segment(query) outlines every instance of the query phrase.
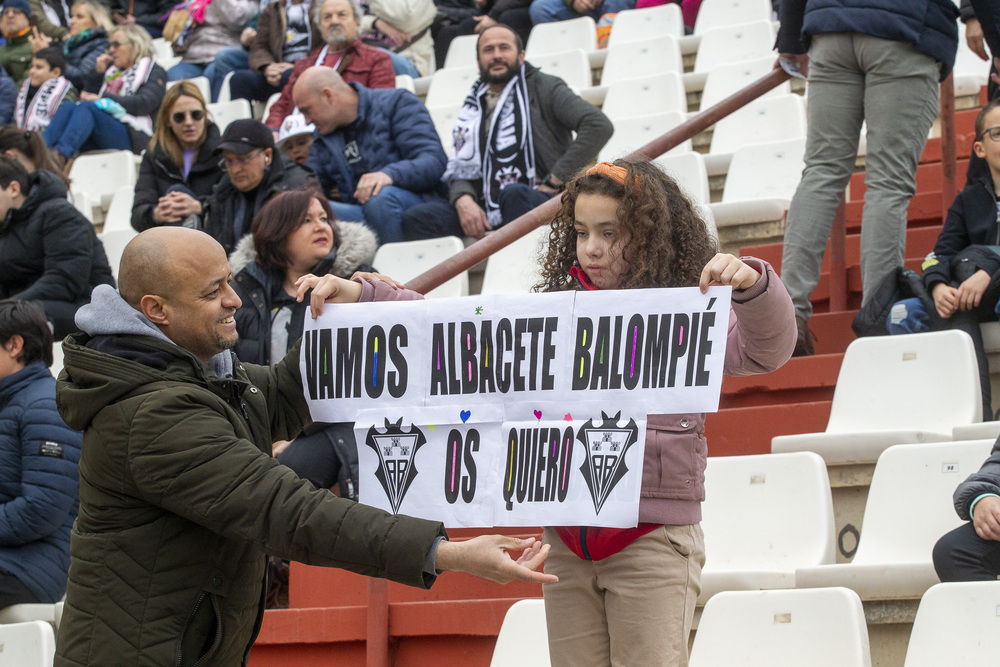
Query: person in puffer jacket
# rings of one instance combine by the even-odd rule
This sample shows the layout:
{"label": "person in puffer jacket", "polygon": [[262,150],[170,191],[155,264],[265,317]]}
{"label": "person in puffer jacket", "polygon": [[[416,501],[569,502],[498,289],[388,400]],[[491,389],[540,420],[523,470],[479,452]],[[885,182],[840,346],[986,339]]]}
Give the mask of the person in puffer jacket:
{"label": "person in puffer jacket", "polygon": [[[648,414],[637,528],[547,527],[544,536],[552,546],[546,570],[560,581],[543,585],[552,666],[604,665],[687,666],[688,643],[705,557],[704,539],[700,525],[706,463],[705,414]],[[674,181],[656,166],[646,161],[620,160],[600,163],[568,185],[552,227],[538,291],[591,290],[700,286],[703,293],[711,283],[733,287],[723,369],[727,375],[748,375],[776,370],[791,356],[796,337],[791,299],[768,262],[718,253],[702,219]]]}
{"label": "person in puffer jacket", "polygon": [[55,603],[65,592],[70,556],[70,533],[78,508],[78,464],[80,457],[82,434],[69,428],[56,411],[55,380],[49,370],[53,360],[52,336],[41,307],[32,302],[17,300],[0,300],[0,608],[23,603]]}
{"label": "person in puffer jacket", "polygon": [[407,209],[419,204],[440,199],[443,194],[442,178],[447,160],[429,112],[414,94],[402,89],[369,89],[358,83],[346,83],[338,73],[326,67],[314,67],[305,71],[296,83],[293,93],[295,102],[307,121],[316,125],[316,135],[306,165],[314,170],[338,220],[363,221],[378,235],[380,243],[403,241],[402,216]]}

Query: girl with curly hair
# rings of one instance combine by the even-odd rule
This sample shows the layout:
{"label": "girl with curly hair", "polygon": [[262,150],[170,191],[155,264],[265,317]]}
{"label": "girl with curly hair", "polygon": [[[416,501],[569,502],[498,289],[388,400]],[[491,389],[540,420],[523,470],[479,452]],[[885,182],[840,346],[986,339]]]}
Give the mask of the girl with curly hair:
{"label": "girl with curly hair", "polygon": [[[705,414],[648,415],[637,528],[617,529],[574,526],[546,528],[543,541],[552,545],[545,570],[560,581],[543,584],[551,661],[554,667],[588,665],[688,665],[687,647],[705,558],[703,535],[700,526],[707,448],[704,433]],[[699,286],[704,293],[711,283],[733,287],[724,370],[730,376],[774,371],[790,357],[797,338],[792,303],[776,273],[766,261],[721,254],[692,204],[669,176],[647,161],[618,160],[613,164],[601,163],[568,185],[552,227],[538,291],[618,289]]]}

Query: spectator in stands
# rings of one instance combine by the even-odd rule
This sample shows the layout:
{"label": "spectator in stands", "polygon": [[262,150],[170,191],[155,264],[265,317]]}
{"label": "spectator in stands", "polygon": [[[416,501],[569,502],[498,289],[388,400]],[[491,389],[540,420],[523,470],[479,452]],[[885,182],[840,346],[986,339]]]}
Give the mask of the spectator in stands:
{"label": "spectator in stands", "polygon": [[26,78],[30,63],[32,50],[29,41],[31,30],[29,23],[30,8],[27,0],[3,0],[0,11],[0,30],[5,40],[0,46],[0,64],[7,72],[18,86]]}
{"label": "spectator in stands", "polygon": [[983,418],[988,420],[993,415],[989,366],[979,323],[997,320],[996,306],[1000,298],[1000,256],[993,251],[998,242],[997,217],[997,194],[1000,190],[1000,99],[993,99],[981,110],[975,121],[976,138],[973,147],[975,154],[987,163],[990,174],[966,185],[949,209],[933,251],[925,260],[922,267],[924,283],[934,300],[936,310],[948,327],[965,331],[973,340],[979,368],[983,406]]}
{"label": "spectator in stands", "polygon": [[957,47],[957,8],[951,0],[930,0],[917,11],[915,5],[889,5],[879,0],[817,2],[813,0],[783,0],[777,47],[783,58],[796,62],[808,77],[808,122],[805,169],[787,214],[781,274],[795,305],[799,339],[795,355],[813,354],[813,340],[807,322],[812,313],[810,294],[818,283],[822,262],[836,208],[855,166],[861,123],[867,122],[866,190],[862,227],[861,266],[864,302],[894,268],[903,264],[907,205],[916,188],[916,167],[938,109],[938,81],[950,73]]}
{"label": "spectator in stands", "polygon": [[16,100],[18,89],[16,85],[4,69],[0,66],[0,125],[4,125],[12,121],[16,104]]}
{"label": "spectator in stands", "polygon": [[109,0],[114,23],[118,25],[140,25],[152,38],[161,37],[164,23],[172,8],[179,4],[174,0]]}
{"label": "spectator in stands", "polygon": [[39,33],[52,40],[59,41],[63,40],[70,32],[71,16],[67,6],[62,0],[28,0],[31,11],[30,15],[35,18],[35,27]]}
{"label": "spectator in stands", "polygon": [[277,0],[268,4],[260,13],[256,35],[247,53],[244,49],[226,49],[219,53],[218,60],[227,63],[226,67],[216,66],[216,78],[223,69],[235,71],[229,85],[231,98],[258,101],[266,101],[273,95],[280,92],[290,77],[295,63],[310,53],[315,46],[324,43],[317,23],[310,19],[311,0]]}
{"label": "spectator in stands", "polygon": [[[533,572],[548,552],[535,541],[488,535],[461,542],[447,542],[442,524],[376,510],[313,488],[271,457],[272,442],[295,434],[310,422],[296,350],[271,368],[240,362],[229,350],[238,341],[232,315],[242,303],[230,285],[231,273],[224,250],[204,233],[180,227],[158,227],[143,232],[127,245],[121,261],[121,293],[105,288],[95,291],[93,303],[79,315],[82,332],[64,343],[67,381],[59,386],[59,406],[68,424],[84,429],[81,466],[95,474],[81,476],[79,519],[73,529],[70,576],[57,646],[59,664],[189,664],[236,665],[245,662],[261,618],[266,553],[427,588],[438,571],[458,569],[494,580],[554,581],[554,577]],[[326,300],[341,302],[401,298],[390,282],[306,276],[298,288],[317,314]],[[505,551],[525,549],[518,564]]]}
{"label": "spectator in stands", "polygon": [[358,33],[361,10],[356,0],[316,0],[311,9],[314,21],[319,27],[325,43],[296,62],[278,100],[273,104],[265,122],[276,134],[284,118],[291,114],[295,106],[292,97],[293,87],[299,76],[309,67],[322,65],[333,68],[348,82],[357,82],[368,88],[395,88],[395,75],[388,54],[373,47],[367,46],[358,39]]}
{"label": "spectator in stands", "polygon": [[78,508],[78,465],[82,435],[66,426],[55,407],[55,381],[49,369],[53,362],[52,336],[40,305],[28,301],[0,300],[0,608],[23,603],[55,603],[64,596],[69,565],[71,528]]}
{"label": "spectator in stands", "polygon": [[44,169],[56,175],[65,181],[60,168],[53,159],[50,150],[46,145],[41,135],[37,132],[22,130],[14,126],[0,127],[0,153],[16,159],[26,170],[29,174],[38,169]]}
{"label": "spectator in stands", "polygon": [[67,160],[83,150],[105,149],[132,150],[137,155],[147,148],[152,134],[152,117],[160,108],[165,92],[166,72],[153,61],[153,49],[150,37],[143,28],[135,25],[124,25],[112,32],[108,53],[99,57],[91,81],[97,78],[102,80],[98,93],[82,92],[78,103],[61,105],[45,132],[45,142]]}
{"label": "spectator in stands", "polygon": [[218,127],[209,120],[206,104],[197,86],[189,81],[181,81],[172,86],[167,92],[156,119],[156,130],[141,163],[132,212],[131,224],[138,232],[157,225],[178,225],[196,227],[214,187],[221,181],[225,173],[217,149],[220,139]]}
{"label": "spectator in stands", "polygon": [[588,16],[595,20],[599,19],[602,15],[635,8],[637,0],[532,0],[530,8],[531,21],[534,25],[578,18]]}
{"label": "spectator in stands", "polygon": [[170,81],[206,76],[210,82],[216,79],[216,57],[224,48],[241,48],[241,36],[247,25],[256,14],[259,6],[257,0],[214,0],[201,6],[202,12],[195,11],[192,4],[192,26],[183,43],[182,61],[169,69],[167,73]]}
{"label": "spectator in stands", "polygon": [[[560,579],[543,587],[552,667],[587,665],[687,665],[689,639],[705,556],[705,543],[700,525],[707,449],[704,435],[705,413],[648,415],[637,526],[631,529],[567,526],[544,529],[553,549],[546,570]],[[618,290],[660,287],[700,287],[703,292],[713,283],[733,287],[723,371],[729,375],[743,376],[774,371],[790,358],[795,339],[792,304],[774,270],[767,262],[719,253],[700,215],[675,182],[655,165],[645,161],[618,160],[598,164],[568,186],[552,224],[538,288],[540,292]]]}
{"label": "spectator in stands", "polygon": [[295,102],[307,121],[316,125],[316,132],[307,163],[316,173],[323,191],[331,200],[337,219],[363,221],[376,232],[380,243],[402,242],[401,216],[410,207],[426,202],[440,201],[441,179],[447,160],[427,108],[411,93],[403,89],[371,90],[358,83],[346,84],[339,74],[329,68],[315,67],[305,71],[295,87]]}
{"label": "spectator in stands", "polygon": [[315,183],[315,176],[310,170],[298,164],[287,161],[275,148],[271,132],[260,121],[245,119],[230,122],[215,150],[222,155],[226,173],[213,191],[208,201],[204,217],[204,229],[223,246],[227,253],[232,252],[237,242],[249,232],[254,218],[264,204],[278,192],[301,188]]}
{"label": "spectator in stands", "polygon": [[390,54],[395,74],[414,77],[429,76],[434,72],[433,59],[434,54],[433,39],[430,29],[436,13],[435,4],[430,0],[418,0],[402,3],[391,0],[370,0],[367,4],[368,13],[360,20],[360,31],[366,44],[381,48]]}
{"label": "spectator in stands", "polygon": [[[241,360],[262,365],[275,363],[284,357],[301,336],[308,302],[296,300],[296,280],[307,274],[321,276],[329,274],[349,280],[357,271],[372,272],[371,262],[378,244],[374,232],[358,222],[336,221],[326,199],[317,191],[297,190],[278,194],[262,208],[253,223],[252,236],[244,237],[230,258],[231,268],[236,277],[234,288],[243,302],[235,317],[239,338],[235,350]],[[313,424],[291,442],[278,441],[272,451],[279,461],[321,489],[339,485],[339,496],[357,500],[358,476],[357,452],[352,423],[338,424]]]}
{"label": "spectator in stands", "polygon": [[[441,201],[414,207],[403,216],[403,228],[406,239],[430,238],[451,235],[482,238],[486,232],[514,219],[560,192],[564,183],[589,164],[612,135],[613,125],[599,109],[575,95],[560,78],[543,73],[526,62],[521,38],[507,26],[493,26],[481,32],[478,43],[480,78],[474,83],[460,113],[453,134],[456,138],[444,178],[449,186],[449,203]],[[516,141],[501,140],[499,129],[509,124],[517,131]],[[502,113],[503,120],[490,123],[495,112]]]}
{"label": "spectator in stands", "polygon": [[959,516],[965,523],[941,537],[933,548],[933,561],[936,572],[942,582],[978,581],[996,581],[1000,576],[1000,444],[995,444],[989,456],[978,472],[972,474],[956,488],[953,497],[955,508]]}
{"label": "spectator in stands", "polygon": [[0,298],[6,298],[40,301],[57,340],[75,330],[74,316],[78,308],[89,301],[94,286],[115,283],[104,250],[94,231],[93,225],[68,201],[65,182],[57,176],[45,170],[37,170],[29,174],[17,160],[5,155],[0,157],[0,224],[5,232],[0,237]]}
{"label": "spectator in stands", "polygon": [[507,25],[518,34],[523,43],[527,41],[532,26],[529,11],[531,0],[488,0],[484,2],[468,2],[469,10],[456,12],[454,7],[443,6],[442,2],[438,2],[438,12],[433,28],[434,44],[437,68],[443,68],[450,43],[455,37],[481,33],[484,29],[499,24]]}
{"label": "spectator in stands", "polygon": [[308,159],[310,149],[314,140],[315,125],[307,124],[300,111],[286,117],[281,126],[277,146],[287,157],[289,161],[305,165]]}
{"label": "spectator in stands", "polygon": [[[78,91],[82,91],[88,79],[95,70],[97,59],[108,47],[107,35],[112,29],[111,20],[107,9],[101,3],[88,0],[81,0],[72,5],[69,31],[61,45],[67,61],[64,75]],[[52,41],[43,33],[36,31],[30,39],[32,49],[36,54],[40,49],[52,46]]]}
{"label": "spectator in stands", "polygon": [[66,64],[66,58],[58,47],[47,47],[34,52],[28,78],[23,82],[17,98],[14,121],[19,128],[35,131],[40,131],[47,127],[62,102],[75,102],[78,98],[78,93],[69,80],[63,76]]}

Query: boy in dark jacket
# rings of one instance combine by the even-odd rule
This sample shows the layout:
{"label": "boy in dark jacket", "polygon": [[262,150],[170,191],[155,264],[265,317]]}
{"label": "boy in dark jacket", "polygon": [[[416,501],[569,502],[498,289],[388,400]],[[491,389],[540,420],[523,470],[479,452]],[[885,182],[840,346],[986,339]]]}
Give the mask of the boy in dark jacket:
{"label": "boy in dark jacket", "polygon": [[983,405],[983,418],[988,420],[992,414],[989,368],[979,323],[998,319],[995,310],[1000,294],[1000,256],[993,250],[1000,245],[1000,210],[996,195],[1000,188],[1000,98],[987,103],[975,120],[976,139],[973,148],[976,155],[986,160],[991,175],[969,183],[956,198],[949,211],[932,253],[925,260],[922,267],[924,283],[932,297],[937,311],[949,327],[967,332],[973,340],[979,367]]}
{"label": "boy in dark jacket", "polygon": [[104,249],[91,224],[68,200],[65,181],[44,169],[29,174],[14,158],[3,155],[0,159],[0,297],[40,301],[58,339],[75,330],[74,317],[77,309],[89,301],[91,292],[96,285],[115,283]]}
{"label": "boy in dark jacket", "polygon": [[57,412],[55,402],[55,381],[49,370],[53,360],[52,337],[42,309],[35,302],[0,300],[0,546],[0,608],[22,603],[55,603],[65,592],[70,550],[69,539],[78,504],[78,465],[82,435],[68,427]]}
{"label": "boy in dark jacket", "polygon": [[409,208],[421,203],[440,199],[441,183],[447,160],[427,109],[411,92],[400,89],[372,90],[357,83],[346,83],[332,68],[314,67],[304,71],[294,89],[294,101],[307,121],[316,125],[316,135],[307,163],[317,174],[323,191],[330,199],[336,217],[342,220],[363,221],[378,234],[380,244],[403,241],[402,215]]}

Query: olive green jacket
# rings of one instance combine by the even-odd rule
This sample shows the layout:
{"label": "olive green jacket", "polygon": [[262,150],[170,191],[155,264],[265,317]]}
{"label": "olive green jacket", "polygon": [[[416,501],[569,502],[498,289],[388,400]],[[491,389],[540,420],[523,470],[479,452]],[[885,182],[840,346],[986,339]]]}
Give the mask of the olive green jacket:
{"label": "olive green jacket", "polygon": [[65,609],[58,635],[56,665],[244,665],[262,619],[266,553],[317,565],[333,566],[426,588],[434,580],[423,571],[436,537],[444,534],[442,524],[383,513],[314,488],[269,456],[272,441],[294,437],[309,420],[302,394],[297,345],[282,362],[270,368],[244,364],[234,358],[234,378],[220,379],[188,351],[148,335],[107,335],[91,337],[79,332],[64,341],[65,369],[58,381],[57,401],[61,415],[71,427],[85,431],[80,466],[80,510],[71,538],[71,564]]}

